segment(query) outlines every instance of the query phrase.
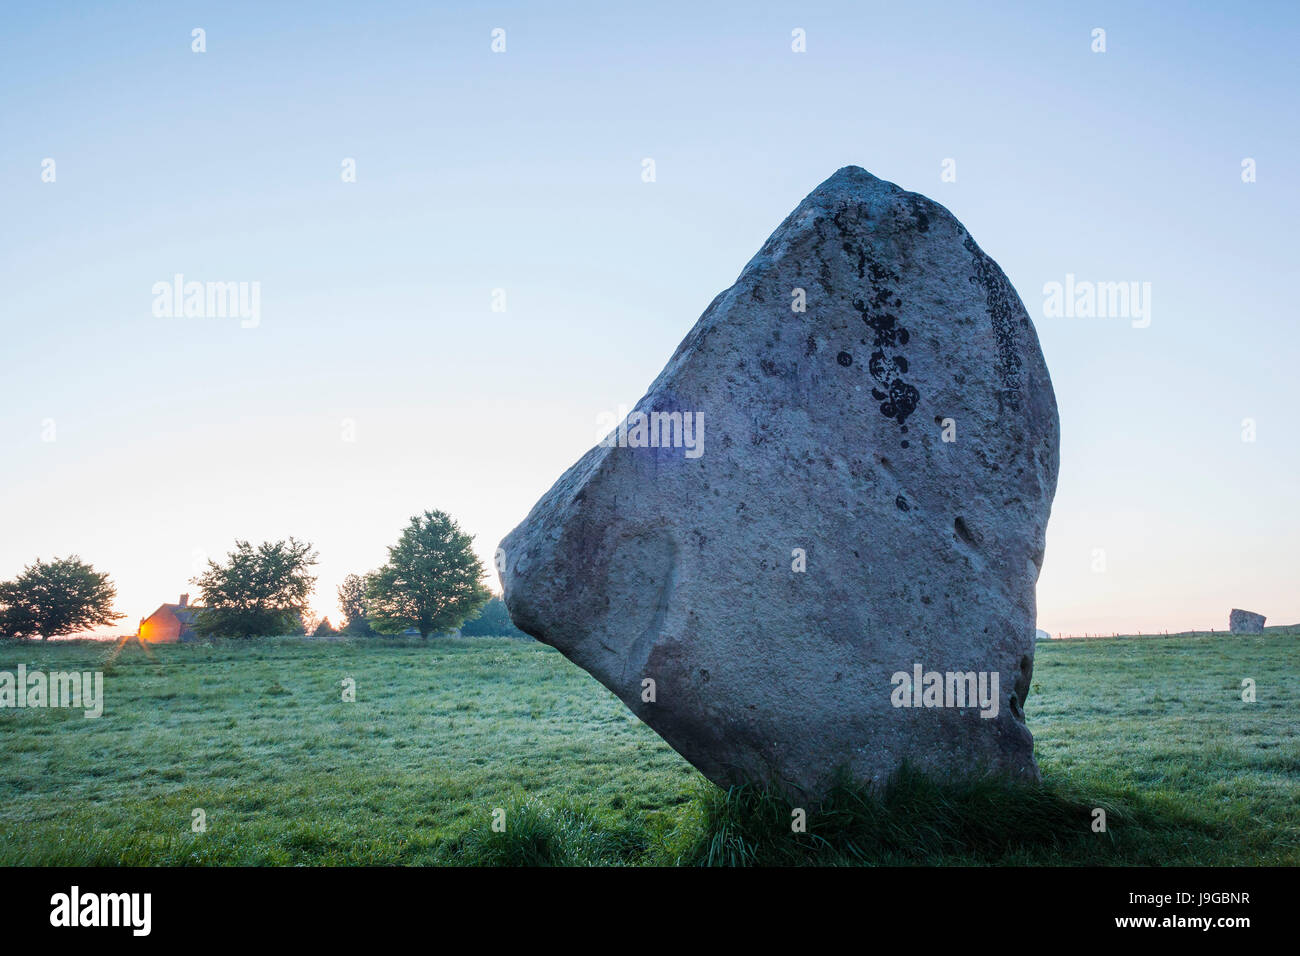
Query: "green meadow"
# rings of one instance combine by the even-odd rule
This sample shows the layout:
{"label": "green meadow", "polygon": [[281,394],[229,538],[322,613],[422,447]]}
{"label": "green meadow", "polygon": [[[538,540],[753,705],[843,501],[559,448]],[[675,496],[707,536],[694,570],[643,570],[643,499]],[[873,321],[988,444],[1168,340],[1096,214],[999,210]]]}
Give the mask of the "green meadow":
{"label": "green meadow", "polygon": [[[1040,642],[1027,712],[1044,780],[1039,786],[985,780],[937,782],[907,770],[882,794],[842,787],[794,834],[789,805],[759,790],[714,788],[592,678],[545,645],[509,638],[435,639],[430,641],[281,639],[143,648],[86,642],[0,643],[0,670],[103,670],[106,704],[99,720],[73,710],[0,710],[0,863],[43,865],[405,865],[998,864],[1235,865],[1300,864],[1300,635],[1275,631],[1260,636],[1197,635]],[[1244,679],[1254,680],[1256,702],[1242,701]],[[342,700],[347,679],[355,681],[355,703]],[[505,832],[491,828],[495,810],[504,811]],[[1093,832],[1098,807],[1106,813],[1106,830]],[[198,810],[206,831],[193,832]]]}

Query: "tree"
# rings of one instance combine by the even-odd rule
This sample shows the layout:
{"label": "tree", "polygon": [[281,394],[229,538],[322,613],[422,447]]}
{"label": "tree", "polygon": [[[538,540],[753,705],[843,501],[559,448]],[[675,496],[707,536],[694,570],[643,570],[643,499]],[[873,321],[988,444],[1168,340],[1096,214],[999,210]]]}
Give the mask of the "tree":
{"label": "tree", "polygon": [[479,615],[466,621],[461,628],[461,634],[469,636],[495,636],[528,637],[525,633],[515,626],[501,597],[494,594],[483,607]]}
{"label": "tree", "polygon": [[394,634],[409,628],[416,628],[422,637],[455,629],[477,612],[491,595],[482,582],[484,568],[472,549],[472,539],[447,514],[435,510],[413,517],[396,544],[388,549],[390,557],[385,565],[367,577],[366,606],[372,626],[381,633]]}
{"label": "tree", "polygon": [[368,635],[374,632],[368,621],[366,615],[366,579],[358,574],[348,574],[337,589],[339,607],[343,611],[344,624],[343,631],[347,633]]}
{"label": "tree", "polygon": [[311,609],[303,609],[296,614],[289,628],[282,633],[294,636],[306,636],[313,633],[319,622],[317,615]]}
{"label": "tree", "polygon": [[229,553],[223,565],[209,559],[207,571],[192,580],[202,592],[202,609],[194,626],[201,633],[220,636],[248,637],[300,632],[308,609],[306,603],[314,588],[316,578],[309,572],[318,559],[310,544],[291,537],[287,541],[267,542],[254,548],[246,541],[237,540],[235,550]]}
{"label": "tree", "polygon": [[331,624],[327,616],[316,626],[313,635],[315,637],[319,637],[334,636],[340,633]]}
{"label": "tree", "polygon": [[47,563],[38,559],[12,581],[0,582],[0,636],[19,638],[62,636],[113,622],[126,616],[112,611],[117,592],[107,573],[96,572],[92,566],[74,555],[64,559],[56,558]]}

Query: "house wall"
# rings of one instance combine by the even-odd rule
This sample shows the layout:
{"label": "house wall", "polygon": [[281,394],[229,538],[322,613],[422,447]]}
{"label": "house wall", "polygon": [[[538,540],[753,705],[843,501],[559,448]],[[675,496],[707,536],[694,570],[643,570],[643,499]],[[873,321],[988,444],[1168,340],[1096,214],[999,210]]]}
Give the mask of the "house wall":
{"label": "house wall", "polygon": [[181,623],[174,613],[166,609],[160,609],[141,623],[139,630],[140,640],[151,643],[174,643],[178,641],[181,633]]}

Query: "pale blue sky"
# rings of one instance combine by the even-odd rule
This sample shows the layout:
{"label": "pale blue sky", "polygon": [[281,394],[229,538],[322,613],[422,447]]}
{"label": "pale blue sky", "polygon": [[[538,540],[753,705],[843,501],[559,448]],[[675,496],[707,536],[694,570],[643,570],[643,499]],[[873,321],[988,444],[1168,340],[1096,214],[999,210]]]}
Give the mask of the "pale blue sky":
{"label": "pale blue sky", "polygon": [[[852,163],[946,204],[1006,270],[1036,322],[1061,408],[1063,464],[1040,589],[1040,625],[1056,633],[1224,627],[1232,605],[1261,611],[1274,623],[1300,622],[1297,416],[1300,339],[1295,313],[1300,16],[1292,5],[1110,4],[474,4],[226,3],[33,5],[6,9],[0,39],[0,302],[0,578],[35,558],[76,552],[115,576],[128,625],[187,587],[197,555],[222,555],[236,538],[307,537],[322,553],[317,608],[337,618],[332,591],[344,574],[375,567],[409,515],[436,506],[459,518],[485,557],[596,435],[597,415],[637,400],[699,315],[800,199],[839,167]],[[1151,283],[1151,327],[1136,330],[1127,319],[1044,318],[1043,286],[1070,273],[1083,280]],[[261,320],[155,318],[151,287],[173,277],[261,282]],[[807,30],[807,53],[790,51],[792,29]],[[1241,182],[1244,157],[1257,160],[1258,182]],[[207,53],[191,52],[192,28],[206,30]],[[506,53],[489,50],[494,27],[506,29]],[[341,182],[343,159],[356,159],[357,183]],[[642,158],[655,159],[657,182],[641,182]],[[943,159],[956,160],[957,182],[940,181]],[[506,312],[490,310],[492,289],[506,290]],[[1095,27],[1106,29],[1106,53],[1091,52]],[[43,159],[55,159],[56,181],[41,182]],[[1242,442],[1244,418],[1256,421],[1257,441]]]}

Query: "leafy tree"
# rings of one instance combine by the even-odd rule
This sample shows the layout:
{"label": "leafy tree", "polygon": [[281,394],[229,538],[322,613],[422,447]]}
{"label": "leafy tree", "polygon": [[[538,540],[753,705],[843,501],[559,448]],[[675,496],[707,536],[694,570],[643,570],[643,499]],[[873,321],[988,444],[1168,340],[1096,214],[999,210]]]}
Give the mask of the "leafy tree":
{"label": "leafy tree", "polygon": [[0,583],[0,636],[20,638],[62,636],[113,622],[126,616],[112,611],[117,592],[107,573],[96,572],[92,566],[74,555],[64,559],[56,558],[47,563],[38,559],[14,580]]}
{"label": "leafy tree", "polygon": [[466,621],[461,628],[461,634],[469,636],[495,636],[528,637],[525,633],[515,626],[501,597],[494,594],[483,607],[479,615]]}
{"label": "leafy tree", "polygon": [[343,611],[344,624],[343,631],[347,633],[367,635],[375,633],[366,616],[366,578],[356,574],[348,574],[337,589],[339,607]]}
{"label": "leafy tree", "polygon": [[333,627],[326,616],[316,627],[313,633],[314,637],[337,636],[340,632]]}
{"label": "leafy tree", "polygon": [[365,618],[361,618],[348,623],[339,629],[339,633],[343,633],[354,636],[372,637],[377,634],[369,619]]}
{"label": "leafy tree", "polygon": [[303,632],[304,615],[309,613],[306,604],[317,579],[309,572],[318,559],[310,544],[291,537],[286,541],[266,542],[254,548],[246,541],[237,540],[235,550],[229,553],[223,565],[209,559],[207,571],[192,580],[201,590],[203,608],[194,624],[197,631],[210,635],[244,637]]}
{"label": "leafy tree", "polygon": [[387,564],[367,577],[366,604],[372,626],[381,633],[393,634],[415,627],[423,638],[457,628],[480,609],[491,595],[482,582],[484,568],[472,549],[472,539],[447,514],[434,510],[412,517],[396,545],[390,547]]}

